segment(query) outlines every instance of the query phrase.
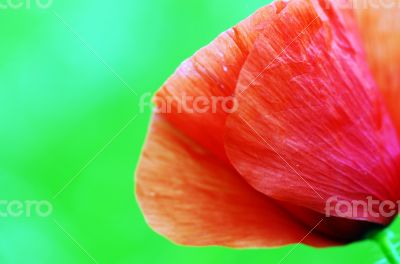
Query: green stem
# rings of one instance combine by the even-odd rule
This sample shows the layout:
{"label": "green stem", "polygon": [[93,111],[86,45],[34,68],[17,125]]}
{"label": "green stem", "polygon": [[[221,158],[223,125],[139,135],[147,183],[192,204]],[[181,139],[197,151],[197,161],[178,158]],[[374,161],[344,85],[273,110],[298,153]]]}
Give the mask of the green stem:
{"label": "green stem", "polygon": [[378,243],[388,260],[391,264],[400,264],[400,237],[388,228],[385,229],[380,231],[370,236],[371,239]]}

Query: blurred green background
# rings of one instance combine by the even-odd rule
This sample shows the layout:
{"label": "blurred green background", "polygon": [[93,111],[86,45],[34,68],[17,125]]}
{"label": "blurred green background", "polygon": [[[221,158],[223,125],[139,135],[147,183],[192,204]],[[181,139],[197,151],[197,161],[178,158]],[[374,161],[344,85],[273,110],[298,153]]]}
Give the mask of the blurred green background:
{"label": "blurred green background", "polygon": [[[5,8],[10,1],[3,1],[0,10],[0,119],[0,200],[49,200],[53,206],[51,217],[0,217],[0,263],[125,263],[347,263],[377,263],[384,257],[375,243],[366,241],[339,248],[316,250],[301,245],[265,250],[235,250],[220,248],[193,248],[177,246],[157,235],[146,225],[135,200],[133,190],[133,176],[150,118],[150,111],[139,113],[139,96],[146,92],[154,92],[182,61],[219,34],[268,2],[268,0],[187,0],[125,0],[107,1],[103,0],[67,1],[25,0],[22,6]],[[42,8],[45,3],[50,3],[50,8]]]}

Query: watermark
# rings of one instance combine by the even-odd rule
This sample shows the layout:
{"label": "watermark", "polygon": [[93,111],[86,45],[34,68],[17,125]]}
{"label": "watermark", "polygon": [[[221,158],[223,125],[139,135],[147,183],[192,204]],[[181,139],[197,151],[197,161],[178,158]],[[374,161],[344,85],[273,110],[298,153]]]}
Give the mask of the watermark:
{"label": "watermark", "polygon": [[333,2],[329,1],[325,1],[325,8],[332,8],[333,4],[336,7],[340,9],[354,9],[358,10],[375,9],[389,9],[400,8],[400,2],[397,0],[338,0]]}
{"label": "watermark", "polygon": [[140,98],[139,106],[140,108],[140,112],[143,113],[147,110],[150,110],[157,113],[161,113],[165,114],[172,113],[177,113],[179,114],[184,113],[197,114],[212,113],[214,114],[223,112],[228,114],[237,111],[238,107],[238,102],[234,96],[202,96],[204,95],[194,96],[189,95],[173,96],[155,97],[150,93],[144,93]]}
{"label": "watermark", "polygon": [[326,201],[325,211],[325,215],[328,217],[333,216],[345,218],[366,218],[370,217],[377,218],[391,218],[397,215],[400,211],[400,201],[394,202],[396,201],[386,200],[383,201],[374,199],[372,196],[367,197],[366,200],[355,200],[351,201],[339,199],[337,196],[333,196]]}
{"label": "watermark", "polygon": [[53,3],[53,0],[0,0],[0,10],[13,10],[37,8],[40,9],[46,9],[50,8]]}
{"label": "watermark", "polygon": [[53,205],[49,201],[45,200],[0,200],[0,218],[6,218],[39,217],[45,218],[51,215],[53,211]]}

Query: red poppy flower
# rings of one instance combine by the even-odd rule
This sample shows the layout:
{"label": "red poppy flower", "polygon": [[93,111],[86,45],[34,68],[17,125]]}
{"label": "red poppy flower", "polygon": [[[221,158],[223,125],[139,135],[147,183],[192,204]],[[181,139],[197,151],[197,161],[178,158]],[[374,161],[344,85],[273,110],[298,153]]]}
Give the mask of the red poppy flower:
{"label": "red poppy flower", "polygon": [[[136,185],[137,197],[147,221],[156,231],[177,243],[189,245],[218,245],[234,247],[269,247],[301,242],[312,246],[330,246],[359,239],[369,230],[389,224],[395,216],[377,215],[378,205],[374,205],[366,212],[357,207],[349,213],[343,212],[341,205],[378,201],[379,205],[386,202],[394,203],[400,199],[400,111],[397,105],[400,101],[400,6],[397,0],[390,6],[367,6],[362,3],[332,2],[322,0],[293,0],[286,2],[278,1],[259,10],[250,17],[222,34],[216,40],[183,63],[175,73],[156,94],[155,101],[159,110],[154,116],[137,172]],[[192,98],[182,105],[182,99]],[[336,208],[331,211],[327,214],[327,208]]]}

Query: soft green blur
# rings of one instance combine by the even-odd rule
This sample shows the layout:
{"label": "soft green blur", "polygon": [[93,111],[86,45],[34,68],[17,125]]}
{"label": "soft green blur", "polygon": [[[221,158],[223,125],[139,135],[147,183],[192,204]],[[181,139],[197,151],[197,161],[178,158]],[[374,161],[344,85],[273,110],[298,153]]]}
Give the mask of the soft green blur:
{"label": "soft green blur", "polygon": [[[283,259],[282,263],[375,263],[383,257],[379,247],[371,242],[363,242],[340,248],[318,250],[301,246],[264,250],[235,250],[220,248],[193,248],[177,246],[156,234],[146,225],[135,200],[133,190],[133,176],[148,125],[150,112],[139,113],[139,96],[148,91],[154,92],[182,61],[223,31],[268,2],[268,0],[145,0],[120,0],[114,1],[96,0],[54,0],[50,8],[39,8],[38,3],[48,3],[44,0],[30,0],[31,4],[16,8],[0,9],[0,117],[2,122],[0,130],[0,200],[49,200],[55,208],[50,217],[0,217],[0,263],[41,263],[151,263],[278,263]],[[1,0],[2,6],[9,1]]]}

